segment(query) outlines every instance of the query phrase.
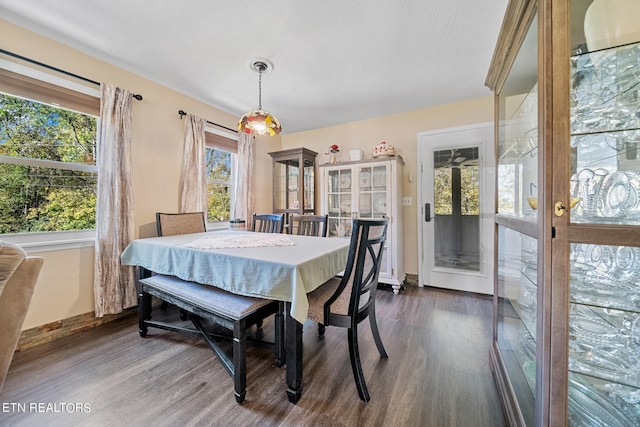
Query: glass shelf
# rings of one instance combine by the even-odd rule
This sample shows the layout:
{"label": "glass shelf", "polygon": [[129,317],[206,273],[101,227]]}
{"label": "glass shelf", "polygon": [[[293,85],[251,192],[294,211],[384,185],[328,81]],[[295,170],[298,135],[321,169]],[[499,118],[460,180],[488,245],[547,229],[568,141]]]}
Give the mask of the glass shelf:
{"label": "glass shelf", "polygon": [[573,56],[571,60],[571,136],[570,143],[573,154],[572,158],[571,197],[578,202],[571,212],[572,222],[579,223],[634,225],[640,224],[640,163],[637,146],[640,141],[640,118],[637,113],[640,108],[640,42]]}

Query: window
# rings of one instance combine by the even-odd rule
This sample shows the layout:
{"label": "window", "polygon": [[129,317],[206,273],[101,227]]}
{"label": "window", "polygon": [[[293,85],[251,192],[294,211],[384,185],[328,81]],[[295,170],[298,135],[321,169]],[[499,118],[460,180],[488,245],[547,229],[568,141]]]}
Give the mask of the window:
{"label": "window", "polygon": [[0,234],[95,229],[97,167],[96,162],[96,133],[99,110],[99,98],[0,69],[0,211],[4,213],[0,218]]}
{"label": "window", "polygon": [[237,146],[237,141],[230,136],[213,130],[207,130],[206,134],[206,165],[208,189],[208,198],[207,221],[211,223],[228,221],[231,217],[231,208],[233,204]]}

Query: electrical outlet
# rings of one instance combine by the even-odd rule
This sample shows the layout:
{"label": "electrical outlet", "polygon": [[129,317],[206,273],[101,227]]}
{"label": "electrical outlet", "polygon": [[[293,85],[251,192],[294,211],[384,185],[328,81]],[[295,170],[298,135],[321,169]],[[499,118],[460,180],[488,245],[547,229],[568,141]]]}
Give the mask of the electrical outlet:
{"label": "electrical outlet", "polygon": [[412,197],[408,196],[409,197],[403,197],[402,203],[403,201],[403,206],[412,206]]}

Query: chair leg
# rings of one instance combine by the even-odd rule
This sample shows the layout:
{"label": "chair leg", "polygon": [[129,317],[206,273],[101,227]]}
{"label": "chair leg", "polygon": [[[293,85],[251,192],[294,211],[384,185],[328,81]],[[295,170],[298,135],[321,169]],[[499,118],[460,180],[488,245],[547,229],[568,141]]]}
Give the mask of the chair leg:
{"label": "chair leg", "polygon": [[324,324],[322,324],[318,323],[318,335],[322,337],[323,336],[324,336],[326,328]]}
{"label": "chair leg", "polygon": [[244,320],[240,320],[234,324],[233,343],[233,362],[234,370],[233,374],[234,384],[234,392],[237,403],[241,403],[244,401],[246,394],[246,324]]}
{"label": "chair leg", "polygon": [[369,320],[375,343],[379,352],[381,358],[389,358],[384,347],[379,333],[375,312],[375,306],[372,306],[369,315]]}
{"label": "chair leg", "polygon": [[369,402],[370,398],[365,381],[360,360],[358,344],[357,327],[353,327],[348,329],[349,350],[352,369],[358,392],[360,399],[365,402]]}

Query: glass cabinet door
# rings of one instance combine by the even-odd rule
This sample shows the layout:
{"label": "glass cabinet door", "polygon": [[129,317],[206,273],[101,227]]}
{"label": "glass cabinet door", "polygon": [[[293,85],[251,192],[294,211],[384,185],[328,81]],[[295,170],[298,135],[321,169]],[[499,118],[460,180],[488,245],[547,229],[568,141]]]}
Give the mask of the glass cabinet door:
{"label": "glass cabinet door", "polygon": [[358,210],[357,215],[361,218],[381,218],[389,215],[387,206],[388,200],[388,174],[386,165],[366,165],[357,167],[358,179]]}
{"label": "glass cabinet door", "polygon": [[329,227],[328,232],[328,236],[339,237],[346,237],[351,235],[351,225],[354,212],[352,208],[352,202],[355,186],[355,180],[352,167],[346,167],[342,168],[333,168],[327,172],[327,185],[328,191],[326,195],[327,199]]}
{"label": "glass cabinet door", "polygon": [[497,262],[495,295],[497,311],[495,330],[496,338],[494,345],[518,408],[518,422],[531,427],[536,424],[536,373],[538,357],[537,343],[540,300],[538,289],[538,244],[536,223],[538,219],[538,90],[537,67],[537,19],[534,18],[508,74],[498,94],[497,176]]}
{"label": "glass cabinet door", "polygon": [[314,162],[308,160],[304,160],[304,175],[303,179],[304,199],[304,210],[307,211],[315,212],[315,167]]}
{"label": "glass cabinet door", "polygon": [[[624,15],[640,13],[640,2],[621,1],[617,8],[611,8],[611,2],[596,0],[585,9],[586,1],[571,1],[571,55],[568,59],[570,76],[570,134],[569,138],[570,162],[569,180],[570,202],[570,229],[582,230],[587,239],[570,241],[570,291],[568,357],[568,425],[599,425],[640,426],[640,254],[638,230],[640,223],[640,159],[637,146],[640,141],[640,24],[635,23],[631,33],[626,32]],[[627,244],[614,244],[626,235]],[[614,22],[617,30],[610,31]]]}
{"label": "glass cabinet door", "polygon": [[498,306],[496,336],[501,356],[509,375],[511,386],[516,397],[521,414],[526,425],[535,425],[536,361],[536,340],[538,300],[537,283],[537,240],[505,226],[498,226],[498,248],[497,281]]}
{"label": "glass cabinet door", "polygon": [[298,189],[299,183],[299,163],[296,158],[291,160],[281,161],[274,163],[274,209],[279,210],[300,209],[300,201]]}

